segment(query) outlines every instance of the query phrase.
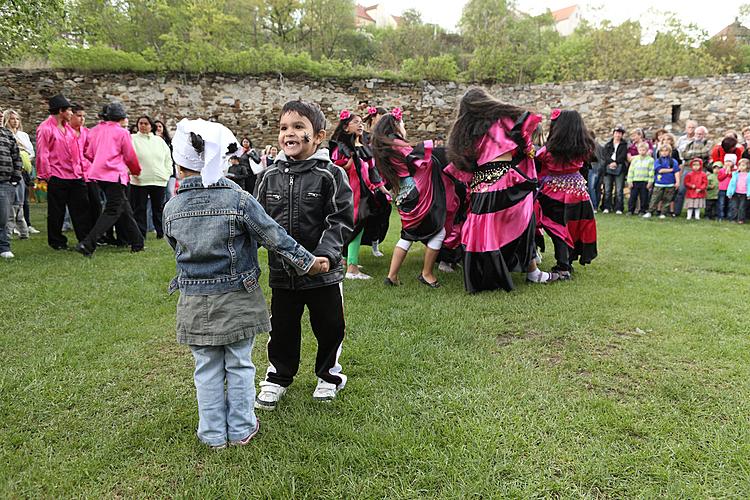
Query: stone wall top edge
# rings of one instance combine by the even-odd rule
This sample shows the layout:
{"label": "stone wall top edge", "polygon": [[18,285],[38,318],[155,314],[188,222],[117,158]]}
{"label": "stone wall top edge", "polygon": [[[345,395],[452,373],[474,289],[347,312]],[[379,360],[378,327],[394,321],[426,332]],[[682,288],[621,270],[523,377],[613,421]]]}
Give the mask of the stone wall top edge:
{"label": "stone wall top edge", "polygon": [[367,87],[371,86],[420,88],[426,85],[439,86],[455,86],[463,88],[475,85],[500,89],[519,90],[537,88],[566,88],[574,85],[587,86],[604,86],[613,84],[630,85],[646,82],[651,83],[685,81],[714,81],[744,79],[750,80],[750,73],[731,73],[713,76],[693,77],[682,75],[670,77],[651,77],[639,79],[605,80],[589,80],[518,84],[489,81],[476,81],[472,82],[423,80],[417,81],[395,81],[375,77],[359,78],[314,77],[306,75],[294,75],[286,76],[276,72],[263,74],[213,73],[153,72],[124,71],[120,72],[106,71],[86,71],[50,68],[29,69],[6,67],[0,67],[0,79],[10,76],[43,77],[55,77],[61,73],[69,78],[83,77],[88,78],[104,78],[116,75],[120,78],[124,76],[133,78],[179,80],[193,82],[218,79],[255,80],[278,80],[281,75],[285,81],[300,82],[321,82],[355,87],[363,84]]}

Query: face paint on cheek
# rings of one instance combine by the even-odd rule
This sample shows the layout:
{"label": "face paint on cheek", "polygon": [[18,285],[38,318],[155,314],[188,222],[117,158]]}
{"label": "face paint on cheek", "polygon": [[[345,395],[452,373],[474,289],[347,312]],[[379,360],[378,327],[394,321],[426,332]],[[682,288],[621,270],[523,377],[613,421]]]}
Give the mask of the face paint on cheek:
{"label": "face paint on cheek", "polygon": [[307,132],[305,132],[303,138],[303,139],[305,143],[309,143],[311,142],[311,138]]}

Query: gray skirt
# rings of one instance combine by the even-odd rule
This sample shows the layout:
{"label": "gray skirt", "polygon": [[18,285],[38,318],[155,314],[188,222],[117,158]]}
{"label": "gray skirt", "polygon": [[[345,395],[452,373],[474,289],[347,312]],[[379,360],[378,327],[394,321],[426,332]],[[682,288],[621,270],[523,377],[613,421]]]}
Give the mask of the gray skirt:
{"label": "gray skirt", "polygon": [[271,325],[265,299],[259,286],[254,291],[239,290],[217,295],[185,295],[181,293],[177,304],[176,325],[176,334],[177,342],[190,345],[213,346],[225,345],[249,338],[259,333],[271,331]]}
{"label": "gray skirt", "polygon": [[705,208],[706,204],[705,198],[686,198],[685,201],[684,208],[689,209],[700,209]]}

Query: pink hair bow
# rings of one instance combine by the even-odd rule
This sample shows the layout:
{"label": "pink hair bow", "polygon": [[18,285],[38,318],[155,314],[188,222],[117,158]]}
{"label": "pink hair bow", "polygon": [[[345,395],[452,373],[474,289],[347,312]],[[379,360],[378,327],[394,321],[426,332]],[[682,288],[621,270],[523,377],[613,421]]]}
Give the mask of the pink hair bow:
{"label": "pink hair bow", "polygon": [[557,119],[560,115],[561,114],[561,110],[557,108],[551,111],[550,120],[553,121]]}
{"label": "pink hair bow", "polygon": [[397,107],[391,111],[391,113],[397,121],[401,121],[403,116],[403,112],[401,108]]}
{"label": "pink hair bow", "polygon": [[368,115],[376,115],[377,113],[377,108],[372,106],[371,106],[367,108],[367,111]]}
{"label": "pink hair bow", "polygon": [[346,120],[350,118],[351,116],[351,112],[347,109],[345,109],[341,111],[339,116],[340,120]]}

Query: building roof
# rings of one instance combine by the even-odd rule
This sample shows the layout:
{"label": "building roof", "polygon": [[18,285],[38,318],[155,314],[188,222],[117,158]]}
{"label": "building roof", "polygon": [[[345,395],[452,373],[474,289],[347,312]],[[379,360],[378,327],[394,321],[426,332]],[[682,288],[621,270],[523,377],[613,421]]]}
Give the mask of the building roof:
{"label": "building roof", "polygon": [[354,7],[356,8],[355,13],[356,18],[360,18],[371,22],[375,22],[375,20],[369,15],[367,11],[371,9],[373,7],[367,8],[359,4],[358,4]]}
{"label": "building roof", "polygon": [[394,15],[390,16],[392,17],[396,24],[396,26],[401,26],[403,22],[403,16],[399,16]]}
{"label": "building roof", "polygon": [[716,34],[713,38],[718,38],[725,39],[729,37],[742,39],[746,39],[750,38],[750,29],[742,25],[739,20],[735,20],[735,21],[726,27]]}
{"label": "building roof", "polygon": [[563,21],[571,17],[578,9],[578,5],[574,5],[555,11],[551,13],[556,23]]}

